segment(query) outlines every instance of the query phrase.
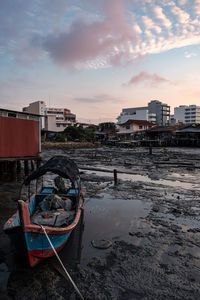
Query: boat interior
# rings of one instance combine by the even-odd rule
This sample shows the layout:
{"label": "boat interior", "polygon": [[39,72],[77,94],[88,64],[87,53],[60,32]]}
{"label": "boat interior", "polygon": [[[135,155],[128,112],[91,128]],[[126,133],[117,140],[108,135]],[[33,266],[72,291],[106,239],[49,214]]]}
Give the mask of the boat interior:
{"label": "boat interior", "polygon": [[[78,201],[79,197],[79,189],[73,188],[68,189],[67,193],[63,194],[58,193],[57,189],[53,187],[42,187],[39,193],[32,195],[26,203],[28,205],[28,209],[30,220],[32,224],[43,225],[55,227],[60,227],[67,226],[72,223],[75,216]],[[22,224],[20,224],[19,210],[5,223],[4,229],[10,229],[14,227],[18,227]],[[52,202],[55,197],[59,198],[52,210],[50,206],[45,208],[44,205],[41,210],[41,203],[46,199],[50,197],[48,196],[52,196],[48,202]],[[71,206],[66,209],[61,205],[67,201],[71,201]]]}

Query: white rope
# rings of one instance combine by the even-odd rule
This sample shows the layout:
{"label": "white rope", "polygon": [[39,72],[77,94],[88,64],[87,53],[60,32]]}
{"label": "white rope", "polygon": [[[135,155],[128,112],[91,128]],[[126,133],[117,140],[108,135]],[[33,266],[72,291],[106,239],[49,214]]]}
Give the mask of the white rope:
{"label": "white rope", "polygon": [[84,299],[78,288],[74,282],[70,275],[66,269],[57,253],[57,252],[54,247],[49,238],[49,237],[46,232],[45,228],[41,225],[40,225],[46,237],[54,252],[57,258],[64,270],[69,279],[77,292],[81,299],[84,300]]}

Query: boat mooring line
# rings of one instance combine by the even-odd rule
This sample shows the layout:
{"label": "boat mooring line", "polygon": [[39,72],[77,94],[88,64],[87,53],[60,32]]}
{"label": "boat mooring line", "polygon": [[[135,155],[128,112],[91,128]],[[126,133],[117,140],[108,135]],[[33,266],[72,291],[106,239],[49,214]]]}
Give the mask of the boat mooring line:
{"label": "boat mooring line", "polygon": [[74,287],[76,291],[82,300],[84,300],[84,299],[78,288],[74,282],[70,275],[63,264],[59,256],[58,255],[58,254],[53,245],[51,242],[50,238],[49,237],[46,232],[45,228],[41,225],[40,225],[47,239],[55,254],[57,258],[64,270],[69,279]]}

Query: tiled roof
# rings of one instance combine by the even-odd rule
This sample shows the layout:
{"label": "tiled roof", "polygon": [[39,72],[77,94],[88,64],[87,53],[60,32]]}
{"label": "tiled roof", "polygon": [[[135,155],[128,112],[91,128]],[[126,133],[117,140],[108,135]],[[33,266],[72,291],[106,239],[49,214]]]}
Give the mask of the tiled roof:
{"label": "tiled roof", "polygon": [[117,125],[122,126],[126,126],[132,124],[141,125],[146,126],[144,125],[149,126],[154,126],[156,125],[148,121],[144,120],[131,120],[133,119],[127,121],[127,122],[120,124]]}
{"label": "tiled roof", "polygon": [[166,126],[156,126],[152,128],[149,129],[148,132],[167,132],[179,130],[184,129],[190,127],[194,127],[194,124],[180,124],[182,125]]}

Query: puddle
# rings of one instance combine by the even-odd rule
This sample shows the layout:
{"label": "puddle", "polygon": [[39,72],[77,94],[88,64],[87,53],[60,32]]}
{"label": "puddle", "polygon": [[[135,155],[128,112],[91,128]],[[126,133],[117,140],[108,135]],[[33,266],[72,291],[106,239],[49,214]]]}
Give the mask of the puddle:
{"label": "puddle", "polygon": [[143,202],[139,200],[130,200],[114,199],[110,196],[106,194],[100,194],[101,198],[85,199],[84,211],[85,219],[85,224],[84,229],[82,247],[83,245],[82,254],[82,263],[87,263],[93,256],[98,255],[105,254],[107,250],[98,250],[92,247],[91,241],[97,239],[99,240],[104,239],[113,241],[118,240],[133,241],[128,232],[132,232],[141,226],[141,217],[146,217],[149,212],[151,207],[151,203]]}
{"label": "puddle", "polygon": [[[199,190],[200,192],[200,185],[195,183],[183,182],[178,180],[174,180],[174,181],[166,179],[166,180],[161,179],[155,180],[153,180],[149,177],[144,175],[140,175],[123,173],[118,173],[117,176],[119,179],[133,182],[137,181],[154,184],[158,184],[167,186],[184,188],[185,189],[192,189]],[[89,175],[90,174],[94,174],[98,176],[104,177],[108,177],[113,178],[113,173],[109,172],[90,170],[85,170],[84,173]]]}

